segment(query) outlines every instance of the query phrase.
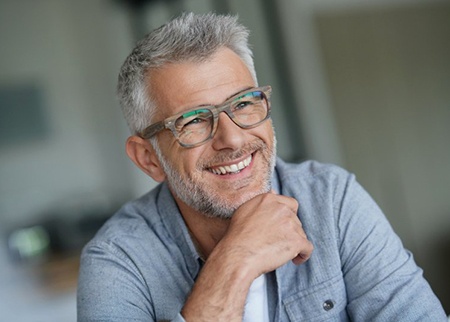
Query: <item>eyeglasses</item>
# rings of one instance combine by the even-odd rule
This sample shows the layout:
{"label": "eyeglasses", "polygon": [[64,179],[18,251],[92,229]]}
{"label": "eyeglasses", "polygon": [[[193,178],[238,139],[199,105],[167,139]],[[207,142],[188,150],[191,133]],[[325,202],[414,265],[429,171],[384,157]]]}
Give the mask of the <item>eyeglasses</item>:
{"label": "eyeglasses", "polygon": [[236,125],[243,129],[254,128],[270,118],[270,104],[271,86],[265,86],[247,90],[237,94],[230,98],[221,105],[202,107],[172,116],[162,121],[152,124],[141,132],[140,136],[145,139],[149,139],[161,131],[167,129],[171,131],[181,146],[189,148],[198,146],[213,138],[217,128],[219,114],[224,111]]}

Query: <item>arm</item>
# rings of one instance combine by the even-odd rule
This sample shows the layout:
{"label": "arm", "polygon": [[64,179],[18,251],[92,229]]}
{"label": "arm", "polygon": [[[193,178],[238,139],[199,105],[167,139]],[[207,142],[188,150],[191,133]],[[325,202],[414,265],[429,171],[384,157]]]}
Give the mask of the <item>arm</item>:
{"label": "arm", "polygon": [[[313,249],[306,236],[296,215],[297,203],[294,199],[272,194],[267,194],[256,197],[242,206],[234,215],[226,234],[210,255],[194,285],[191,293],[182,310],[182,314],[176,314],[183,304],[179,308],[173,307],[172,321],[183,321],[183,317],[188,321],[231,321],[242,320],[243,309],[249,287],[256,277],[274,269],[292,259],[297,263],[305,262]],[[149,290],[150,286],[141,274],[141,269],[126,250],[122,246],[106,242],[96,242],[89,245],[83,252],[78,289],[78,321],[156,321],[159,317],[154,310],[162,309],[159,305],[167,306],[170,301],[163,298],[171,297],[173,301],[174,294],[167,290],[156,288]],[[152,292],[159,295],[159,302],[155,303],[156,299],[152,297]]]}
{"label": "arm", "polygon": [[411,253],[405,250],[400,240],[394,232],[379,208],[351,175],[348,180],[344,197],[339,209],[339,220],[338,224],[342,267],[347,288],[348,304],[348,312],[353,321],[447,321],[445,314],[438,300],[422,275],[422,271],[415,263]]}
{"label": "arm", "polygon": [[113,321],[156,321],[149,306],[151,300],[144,295],[149,293],[144,290],[145,284],[142,280],[139,272],[125,254],[115,247],[107,243],[101,243],[88,246],[83,252],[81,260],[77,294],[77,321],[82,322],[107,321],[115,322]]}
{"label": "arm", "polygon": [[294,199],[269,193],[258,196],[241,206],[234,214],[227,232],[211,253],[181,313],[187,321],[241,321],[248,289],[255,278],[262,274],[273,270],[291,260],[296,264],[300,264],[307,260],[312,252],[313,246],[307,239],[297,215],[298,204]]}

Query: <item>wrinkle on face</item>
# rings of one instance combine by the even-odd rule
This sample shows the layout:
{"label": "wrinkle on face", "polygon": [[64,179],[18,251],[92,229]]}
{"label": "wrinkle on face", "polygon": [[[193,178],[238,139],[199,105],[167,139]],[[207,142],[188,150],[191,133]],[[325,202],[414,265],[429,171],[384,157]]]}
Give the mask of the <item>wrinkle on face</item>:
{"label": "wrinkle on face", "polygon": [[[275,139],[271,119],[252,129],[241,129],[230,120],[222,120],[217,130],[219,134],[211,140],[195,148],[185,148],[180,146],[170,131],[163,131],[157,134],[160,149],[158,157],[164,170],[170,188],[177,202],[186,208],[212,217],[229,218],[235,210],[244,202],[257,195],[270,190],[270,180],[275,158]],[[201,105],[219,105],[228,98],[241,91],[256,86],[248,69],[239,57],[228,48],[223,48],[207,61],[199,63],[187,62],[167,65],[151,72],[150,86],[159,106],[163,106],[153,121],[160,121],[175,114],[195,108]],[[210,171],[210,167],[237,162],[249,156],[253,156],[250,165],[241,172],[235,174],[219,175]],[[233,140],[232,134],[239,135],[239,140]],[[220,117],[229,117],[222,113]]]}

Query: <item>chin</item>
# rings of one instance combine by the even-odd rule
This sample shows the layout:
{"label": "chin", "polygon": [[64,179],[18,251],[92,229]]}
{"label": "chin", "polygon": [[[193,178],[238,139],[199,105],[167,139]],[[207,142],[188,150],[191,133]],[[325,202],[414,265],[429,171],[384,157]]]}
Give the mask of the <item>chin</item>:
{"label": "chin", "polygon": [[215,202],[210,202],[208,207],[203,213],[208,217],[212,218],[231,219],[236,210],[246,202],[261,194],[268,193],[271,189],[270,185],[269,185],[261,189],[243,194],[240,192],[236,192],[239,194],[236,196],[232,196],[229,198],[217,198]]}

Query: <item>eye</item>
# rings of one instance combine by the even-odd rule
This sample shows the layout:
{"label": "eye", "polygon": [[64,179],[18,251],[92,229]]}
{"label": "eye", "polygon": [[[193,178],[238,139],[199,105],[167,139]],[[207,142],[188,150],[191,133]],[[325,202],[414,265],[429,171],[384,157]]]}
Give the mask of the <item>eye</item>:
{"label": "eye", "polygon": [[211,112],[205,108],[200,110],[195,110],[184,114],[177,119],[175,123],[176,128],[178,131],[182,131],[188,128],[192,129],[195,128],[204,126],[210,124]]}
{"label": "eye", "polygon": [[238,110],[243,109],[250,105],[252,105],[255,103],[252,101],[240,101],[235,105],[235,109]]}
{"label": "eye", "polygon": [[254,91],[245,94],[236,99],[236,100],[233,105],[233,110],[237,112],[261,103],[263,99],[263,95],[261,91]]}
{"label": "eye", "polygon": [[206,122],[208,121],[203,118],[202,118],[196,117],[198,118],[193,119],[188,122],[184,124],[184,128],[185,127],[192,125],[198,125],[204,122]]}

